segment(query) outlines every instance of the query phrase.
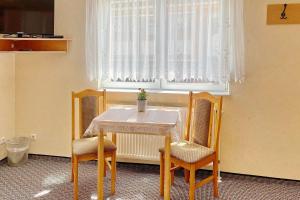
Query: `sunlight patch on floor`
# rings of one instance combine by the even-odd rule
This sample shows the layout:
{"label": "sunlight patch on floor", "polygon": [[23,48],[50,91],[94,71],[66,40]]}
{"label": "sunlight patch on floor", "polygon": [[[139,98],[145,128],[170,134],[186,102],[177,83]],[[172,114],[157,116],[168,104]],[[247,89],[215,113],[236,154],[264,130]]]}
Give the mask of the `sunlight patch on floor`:
{"label": "sunlight patch on floor", "polygon": [[52,191],[50,190],[44,190],[34,195],[34,198],[38,198],[43,196],[46,195]]}
{"label": "sunlight patch on floor", "polygon": [[56,175],[51,175],[46,177],[43,182],[42,185],[45,187],[56,185],[62,184],[66,182],[68,175],[64,174],[58,174],[60,175],[54,174]]}

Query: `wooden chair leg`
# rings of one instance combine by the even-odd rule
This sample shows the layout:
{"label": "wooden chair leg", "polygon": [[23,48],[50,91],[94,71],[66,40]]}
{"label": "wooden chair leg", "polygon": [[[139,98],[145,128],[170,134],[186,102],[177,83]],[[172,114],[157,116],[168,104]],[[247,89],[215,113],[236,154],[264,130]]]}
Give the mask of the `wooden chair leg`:
{"label": "wooden chair leg", "polygon": [[[175,170],[172,170],[171,173],[171,184],[173,185],[174,184]],[[174,163],[171,163],[171,168],[175,167]]]}
{"label": "wooden chair leg", "polygon": [[78,200],[78,158],[79,157],[75,156],[73,158],[74,165],[73,163],[74,177],[74,200]]}
{"label": "wooden chair leg", "polygon": [[107,170],[106,163],[106,159],[104,159],[104,164],[103,162],[104,168],[104,172],[103,176],[106,177],[106,168]]}
{"label": "wooden chair leg", "polygon": [[111,194],[115,194],[116,177],[116,151],[115,151],[112,156],[111,161]]}
{"label": "wooden chair leg", "polygon": [[71,181],[72,183],[74,180],[74,156],[72,153],[71,162],[72,168]]}
{"label": "wooden chair leg", "polygon": [[164,158],[164,154],[162,153],[160,153],[160,195],[163,196],[164,194],[164,163],[165,165]]}
{"label": "wooden chair leg", "polygon": [[189,170],[185,169],[184,170],[184,176],[186,183],[189,183],[190,174]]}
{"label": "wooden chair leg", "polygon": [[196,179],[195,174],[195,165],[191,165],[190,173],[190,177],[189,184],[190,182],[189,193],[189,200],[194,200],[195,198],[195,192],[196,186],[195,177]]}
{"label": "wooden chair leg", "polygon": [[214,197],[218,198],[219,197],[218,186],[218,160],[216,157],[213,162],[213,178],[214,176],[213,180],[214,196]]}

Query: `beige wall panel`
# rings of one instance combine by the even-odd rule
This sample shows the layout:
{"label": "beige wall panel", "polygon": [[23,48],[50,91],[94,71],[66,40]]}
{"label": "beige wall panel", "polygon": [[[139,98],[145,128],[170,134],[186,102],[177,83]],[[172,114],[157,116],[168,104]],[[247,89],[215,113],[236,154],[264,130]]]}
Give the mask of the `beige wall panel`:
{"label": "beige wall panel", "polygon": [[[0,138],[4,137],[7,139],[14,137],[15,133],[15,74],[14,55],[10,54],[2,53],[0,56]],[[6,157],[5,145],[1,144],[0,147],[0,160]]]}

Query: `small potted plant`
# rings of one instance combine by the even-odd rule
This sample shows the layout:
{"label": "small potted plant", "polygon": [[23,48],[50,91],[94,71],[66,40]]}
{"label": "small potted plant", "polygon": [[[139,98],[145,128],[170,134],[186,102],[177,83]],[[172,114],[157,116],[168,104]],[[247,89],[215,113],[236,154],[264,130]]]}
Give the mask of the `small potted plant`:
{"label": "small potted plant", "polygon": [[145,90],[143,89],[138,89],[141,91],[138,93],[137,100],[137,106],[138,112],[145,112],[147,104],[147,94]]}

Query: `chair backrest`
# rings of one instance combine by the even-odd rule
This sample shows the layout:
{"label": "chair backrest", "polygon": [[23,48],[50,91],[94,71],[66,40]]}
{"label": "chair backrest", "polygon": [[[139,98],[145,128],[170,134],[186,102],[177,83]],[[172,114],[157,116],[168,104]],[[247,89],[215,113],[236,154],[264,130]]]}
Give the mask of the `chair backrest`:
{"label": "chair backrest", "polygon": [[78,112],[79,134],[80,138],[82,138],[85,131],[88,127],[93,119],[97,116],[102,112],[106,110],[106,92],[105,90],[101,91],[98,91],[90,89],[87,89],[76,93],[72,91],[72,140],[76,139],[75,138],[75,115],[76,111],[75,106],[75,102],[78,98],[78,107],[79,105]]}
{"label": "chair backrest", "polygon": [[222,103],[222,96],[214,96],[206,92],[200,93],[194,93],[190,92],[189,96],[189,100],[188,113],[186,127],[185,139],[207,147],[212,148],[217,152],[219,147],[219,134],[221,121]]}

